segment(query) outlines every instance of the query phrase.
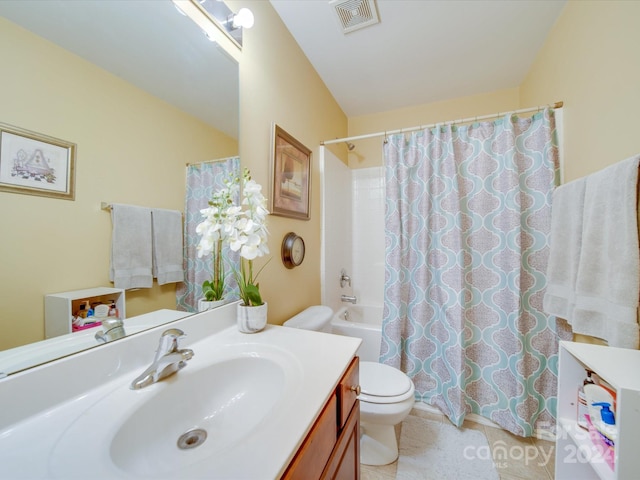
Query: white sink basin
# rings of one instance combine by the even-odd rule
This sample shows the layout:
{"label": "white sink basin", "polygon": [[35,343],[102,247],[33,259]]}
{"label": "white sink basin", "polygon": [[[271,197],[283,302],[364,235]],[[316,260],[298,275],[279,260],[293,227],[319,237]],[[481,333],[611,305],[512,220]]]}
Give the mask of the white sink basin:
{"label": "white sink basin", "polygon": [[[120,384],[81,416],[61,437],[50,457],[50,464],[55,475],[63,477],[82,471],[78,464],[79,456],[88,469],[115,477],[183,478],[202,474],[202,464],[209,470],[226,462],[230,451],[238,451],[250,437],[256,437],[273,417],[276,409],[281,409],[292,399],[300,378],[298,363],[288,352],[264,345],[219,346],[215,355],[209,355],[197,343],[193,345],[195,355],[185,368],[170,377],[140,390],[131,390],[128,384]],[[87,450],[86,445],[89,438],[93,446]],[[105,430],[105,424],[112,425]]]}
{"label": "white sink basin", "polygon": [[[111,442],[110,453],[113,462],[124,471],[140,475],[156,476],[175,471],[181,471],[187,466],[204,459],[223,455],[228,450],[236,447],[248,435],[257,428],[282,397],[285,389],[284,370],[274,361],[257,357],[242,357],[214,364],[192,375],[181,375],[189,372],[182,370],[171,387],[159,391],[128,416]],[[182,450],[177,444],[183,435]]]}

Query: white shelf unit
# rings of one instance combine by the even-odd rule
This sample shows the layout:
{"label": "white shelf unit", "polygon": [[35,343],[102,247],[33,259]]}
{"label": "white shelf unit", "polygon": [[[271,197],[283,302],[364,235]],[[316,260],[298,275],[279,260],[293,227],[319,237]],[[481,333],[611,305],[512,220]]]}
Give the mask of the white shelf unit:
{"label": "white shelf unit", "polygon": [[99,302],[108,304],[113,300],[116,304],[118,310],[119,318],[126,319],[125,304],[125,292],[123,289],[106,287],[97,287],[93,288],[45,295],[45,338],[50,338],[70,333],[72,332],[72,317],[79,309],[81,304],[86,301],[92,303]]}
{"label": "white shelf unit", "polygon": [[[636,350],[610,347],[581,343],[560,341],[557,418],[558,427],[556,445],[555,480],[591,479],[614,480],[636,479],[640,473],[640,458],[637,438],[640,431],[640,351]],[[617,438],[615,448],[614,470],[609,466],[599,454],[587,432],[577,425],[577,393],[586,376],[586,370],[590,370],[613,387],[616,392],[616,418]]]}

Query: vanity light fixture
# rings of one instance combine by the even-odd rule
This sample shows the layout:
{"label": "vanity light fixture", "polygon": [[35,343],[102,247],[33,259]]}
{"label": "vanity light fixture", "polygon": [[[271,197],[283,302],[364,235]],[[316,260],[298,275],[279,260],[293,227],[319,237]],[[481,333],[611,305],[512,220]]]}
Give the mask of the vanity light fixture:
{"label": "vanity light fixture", "polygon": [[[246,8],[242,8],[235,14],[223,1],[217,0],[173,0],[174,4],[180,13],[189,17],[204,30],[208,38],[213,41],[216,41],[216,33],[221,33],[234,43],[238,48],[242,48],[243,29],[250,28],[254,25],[254,16],[250,9]],[[214,34],[211,29],[218,30]]]}
{"label": "vanity light fixture", "polygon": [[254,16],[251,10],[247,8],[242,8],[235,14],[231,14],[227,21],[226,26],[232,30],[239,28],[252,28],[254,24]]}

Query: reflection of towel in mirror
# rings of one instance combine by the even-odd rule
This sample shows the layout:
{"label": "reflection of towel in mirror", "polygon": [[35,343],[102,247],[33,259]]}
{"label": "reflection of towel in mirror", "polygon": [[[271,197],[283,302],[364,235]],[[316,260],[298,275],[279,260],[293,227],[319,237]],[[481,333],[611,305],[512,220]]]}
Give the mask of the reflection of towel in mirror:
{"label": "reflection of towel in mirror", "polygon": [[181,212],[173,210],[157,209],[152,209],[153,254],[153,275],[157,280],[159,285],[184,281],[183,256],[183,237],[182,216]]}
{"label": "reflection of towel in mirror", "polygon": [[574,332],[608,340],[609,346],[638,349],[640,338],[637,319],[640,284],[640,262],[637,211],[637,185],[640,154],[613,165],[587,177],[585,197],[582,243],[576,286],[576,301],[572,325]]}
{"label": "reflection of towel in mirror", "polygon": [[571,324],[573,319],[573,311],[575,304],[575,289],[582,242],[584,199],[586,182],[585,177],[557,187],[554,191],[553,195],[550,240],[550,248],[547,272],[547,285],[543,303],[544,312],[565,319]]}
{"label": "reflection of towel in mirror", "polygon": [[111,208],[112,220],[112,236],[110,278],[114,283],[114,287],[126,289],[139,288],[151,288],[153,283],[152,270],[152,243],[151,212],[149,208],[127,205],[113,204]]}

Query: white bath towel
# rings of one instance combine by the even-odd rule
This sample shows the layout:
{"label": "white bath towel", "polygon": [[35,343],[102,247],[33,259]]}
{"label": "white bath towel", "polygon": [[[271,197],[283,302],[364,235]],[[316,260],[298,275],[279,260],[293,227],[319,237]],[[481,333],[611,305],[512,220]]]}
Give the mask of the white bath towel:
{"label": "white bath towel", "polygon": [[152,241],[151,212],[149,208],[127,205],[114,204],[111,209],[112,219],[112,242],[111,255],[110,278],[114,283],[114,287],[126,289],[139,288],[151,288],[153,283],[152,270]]}
{"label": "white bath towel", "polygon": [[572,323],[575,300],[576,283],[582,243],[582,237],[584,202],[586,182],[585,177],[555,188],[553,195],[550,240],[550,250],[547,271],[547,286],[543,302],[543,308],[546,313],[562,318]]}
{"label": "white bath towel", "polygon": [[576,299],[572,327],[575,333],[590,335],[607,340],[610,346],[638,349],[640,338],[637,319],[640,285],[640,262],[637,211],[637,190],[640,155],[625,160],[587,177],[583,225],[582,246],[576,282]]}
{"label": "white bath towel", "polygon": [[153,254],[153,275],[157,280],[159,285],[184,281],[183,254],[183,235],[182,216],[181,212],[173,210],[157,209],[152,209]]}

